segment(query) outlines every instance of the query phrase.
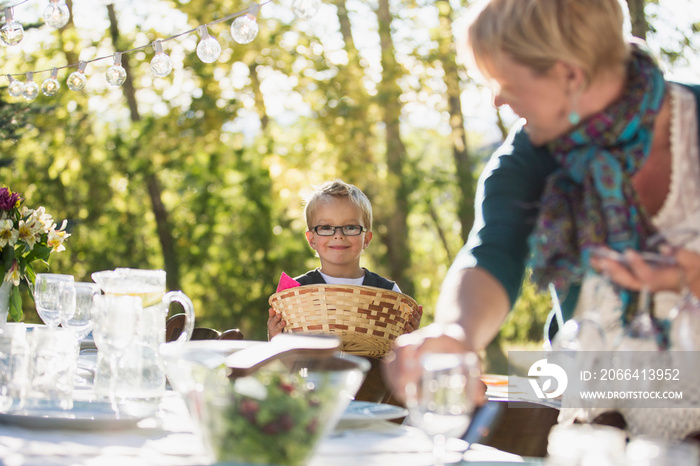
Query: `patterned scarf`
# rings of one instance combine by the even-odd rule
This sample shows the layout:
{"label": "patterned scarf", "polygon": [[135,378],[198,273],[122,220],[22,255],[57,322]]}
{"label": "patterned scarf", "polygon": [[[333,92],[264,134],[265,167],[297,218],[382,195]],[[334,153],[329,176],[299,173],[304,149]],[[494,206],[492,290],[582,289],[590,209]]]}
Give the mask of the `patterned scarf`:
{"label": "patterned scarf", "polygon": [[[662,73],[649,54],[634,45],[628,69],[628,80],[622,97],[604,110],[590,118],[567,134],[551,142],[547,146],[560,167],[548,178],[541,201],[540,210],[535,228],[529,239],[532,253],[529,264],[533,270],[533,279],[540,288],[546,288],[550,282],[564,293],[573,283],[580,283],[588,265],[589,247],[604,245],[621,252],[628,248],[640,250],[653,230],[650,220],[641,205],[630,179],[645,162],[650,152],[654,123],[662,103],[665,91],[665,83]],[[622,298],[630,304],[630,295]]]}

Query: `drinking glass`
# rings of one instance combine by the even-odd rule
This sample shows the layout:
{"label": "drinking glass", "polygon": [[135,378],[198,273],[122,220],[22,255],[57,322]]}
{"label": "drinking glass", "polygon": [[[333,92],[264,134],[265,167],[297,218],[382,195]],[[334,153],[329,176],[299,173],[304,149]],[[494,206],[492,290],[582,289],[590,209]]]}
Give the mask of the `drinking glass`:
{"label": "drinking glass", "polygon": [[569,425],[560,424],[553,426],[548,435],[547,456],[544,466],[594,465],[601,466],[622,466],[624,463],[626,443],[626,435],[624,430],[609,426],[588,424],[573,424]]}
{"label": "drinking glass", "polygon": [[70,292],[69,288],[65,287],[65,284],[74,282],[73,275],[46,273],[36,274],[33,292],[37,311],[41,319],[48,327],[53,328],[58,327],[63,315],[70,315],[74,311],[75,303],[75,294]]}
{"label": "drinking glass", "polygon": [[632,466],[685,465],[696,465],[700,463],[700,449],[696,442],[678,442],[642,436],[631,439],[626,450],[626,465]]}
{"label": "drinking glass", "polygon": [[116,393],[116,384],[119,364],[121,357],[132,341],[137,329],[138,317],[142,309],[142,298],[125,295],[94,295],[93,300],[92,314],[94,323],[93,334],[95,344],[98,350],[108,357],[112,376],[109,385],[109,396],[112,408],[119,418],[119,410]]}
{"label": "drinking glass", "polygon": [[73,405],[72,395],[74,390],[75,374],[79,350],[77,342],[71,332],[65,329],[49,327],[37,327],[29,334],[31,359],[30,364],[30,384],[28,397],[25,403],[25,407],[34,408],[49,407],[65,409],[70,409]]}
{"label": "drinking glass", "polygon": [[83,340],[92,330],[93,326],[92,316],[93,296],[101,294],[101,289],[97,284],[89,282],[73,282],[75,283],[64,285],[64,287],[73,287],[75,295],[75,305],[73,315],[62,315],[61,326],[71,331],[79,342]]}
{"label": "drinking glass", "polygon": [[29,383],[30,350],[27,338],[25,323],[18,323],[13,325],[8,324],[0,330],[0,411],[4,412],[13,408],[21,408],[25,400],[25,396]]}
{"label": "drinking glass", "polygon": [[446,442],[448,438],[460,438],[466,431],[470,423],[475,406],[476,391],[479,378],[478,357],[473,353],[424,353],[420,360],[422,371],[421,379],[416,383],[409,383],[406,388],[407,406],[409,410],[411,423],[433,438],[433,453],[437,466],[446,463]]}

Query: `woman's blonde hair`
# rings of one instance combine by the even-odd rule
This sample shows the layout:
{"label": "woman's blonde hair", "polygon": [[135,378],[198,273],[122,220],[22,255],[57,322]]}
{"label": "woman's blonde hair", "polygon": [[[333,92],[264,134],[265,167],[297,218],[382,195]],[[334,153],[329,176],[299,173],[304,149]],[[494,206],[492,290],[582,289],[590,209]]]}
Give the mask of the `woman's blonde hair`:
{"label": "woman's blonde hair", "polygon": [[474,63],[486,78],[490,78],[490,68],[502,53],[517,62],[529,67],[537,73],[544,74],[559,60],[579,67],[583,70],[587,85],[603,71],[622,71],[629,56],[629,47],[623,31],[625,14],[619,0],[487,0],[475,6],[469,21],[467,40]]}
{"label": "woman's blonde hair", "polygon": [[363,226],[369,230],[373,229],[372,228],[373,217],[371,204],[368,198],[360,189],[355,186],[338,179],[325,183],[316,189],[312,195],[306,200],[304,212],[308,230],[317,225],[312,225],[314,215],[318,205],[323,202],[328,202],[334,199],[346,199],[359,208],[362,214]]}

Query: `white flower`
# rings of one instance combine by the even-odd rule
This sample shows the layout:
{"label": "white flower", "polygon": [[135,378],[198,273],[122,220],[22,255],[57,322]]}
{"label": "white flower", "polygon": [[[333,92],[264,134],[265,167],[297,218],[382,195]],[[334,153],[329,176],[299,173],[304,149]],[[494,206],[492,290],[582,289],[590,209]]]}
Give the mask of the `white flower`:
{"label": "white flower", "polygon": [[9,282],[11,281],[15,286],[19,286],[20,282],[20,274],[19,267],[17,261],[13,261],[12,265],[5,275],[4,281]]}
{"label": "white flower", "polygon": [[[51,230],[48,235],[47,244],[48,247],[51,247],[53,252],[59,252],[65,250],[63,243],[70,235],[65,232],[61,230]],[[65,226],[65,221],[62,227],[63,229]]]}
{"label": "white flower", "polygon": [[20,220],[19,227],[19,239],[27,244],[29,250],[33,249],[36,242],[39,241],[43,232],[43,226],[40,222],[30,219],[25,220]]}
{"label": "white flower", "polygon": [[34,210],[29,209],[24,206],[22,212],[22,217],[27,217],[29,214],[28,222],[34,222],[41,226],[42,230],[42,233],[48,233],[56,227],[56,226],[51,215],[45,212],[45,208],[41,206]]}
{"label": "white flower", "polygon": [[14,246],[18,240],[19,234],[18,230],[14,230],[14,222],[9,219],[0,220],[0,247],[4,247],[9,244],[10,246]]}

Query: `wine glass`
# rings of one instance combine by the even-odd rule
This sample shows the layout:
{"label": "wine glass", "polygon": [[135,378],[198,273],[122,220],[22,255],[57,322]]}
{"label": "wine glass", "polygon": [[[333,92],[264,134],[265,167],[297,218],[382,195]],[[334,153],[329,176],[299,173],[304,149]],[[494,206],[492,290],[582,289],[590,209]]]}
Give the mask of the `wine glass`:
{"label": "wine glass", "polygon": [[97,284],[89,282],[75,282],[67,286],[72,286],[75,294],[75,305],[72,315],[63,314],[61,321],[61,326],[73,332],[79,342],[83,340],[92,330],[93,326],[92,314],[93,296],[101,294],[101,289]]}
{"label": "wine glass", "polygon": [[108,357],[110,367],[109,396],[112,407],[118,419],[120,413],[116,393],[117,372],[120,360],[127,347],[131,344],[137,329],[138,317],[142,309],[142,300],[138,297],[126,295],[98,295],[93,296],[92,318],[94,323],[93,334],[97,349]]}
{"label": "wine glass", "polygon": [[617,351],[656,351],[666,349],[665,335],[661,323],[653,315],[651,308],[653,296],[648,287],[642,287],[639,293],[637,309],[631,320],[626,324],[625,329],[616,347]]}
{"label": "wine glass", "polygon": [[[610,283],[609,277],[604,274],[600,276],[591,276],[590,280],[595,280],[592,301],[583,313],[568,320],[560,327],[551,343],[551,350],[556,351],[603,351],[608,349],[608,335],[601,320],[600,310]],[[598,254],[595,250],[590,254]]]}
{"label": "wine glass", "polygon": [[[686,289],[684,294],[679,301],[669,313],[670,326],[669,331],[669,347],[674,350],[693,351],[700,349],[700,342],[698,338],[700,327],[700,300]],[[685,227],[667,230],[653,235],[646,243],[648,248],[658,248],[663,245],[671,248],[671,251],[683,247],[698,236],[700,232],[694,228]],[[676,265],[671,256],[669,265]]]}
{"label": "wine glass", "polygon": [[475,406],[476,392],[479,379],[478,359],[475,353],[424,353],[420,359],[422,374],[418,382],[409,383],[406,387],[407,406],[409,410],[411,423],[433,438],[433,453],[437,466],[446,463],[446,446],[447,438],[459,438],[465,433],[470,423]]}
{"label": "wine glass", "polygon": [[74,282],[73,275],[46,273],[36,273],[33,293],[35,301],[37,312],[42,320],[48,327],[54,328],[58,327],[63,315],[70,315],[74,312],[75,304],[75,296],[65,284]]}

